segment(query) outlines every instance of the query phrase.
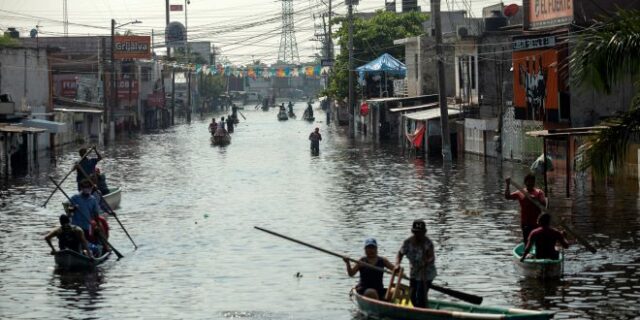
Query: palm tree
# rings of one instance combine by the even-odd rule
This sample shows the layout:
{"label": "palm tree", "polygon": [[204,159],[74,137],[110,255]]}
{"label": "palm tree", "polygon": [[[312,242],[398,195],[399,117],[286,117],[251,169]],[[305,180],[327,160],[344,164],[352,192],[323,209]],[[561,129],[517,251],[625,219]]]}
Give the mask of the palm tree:
{"label": "palm tree", "polygon": [[608,127],[591,139],[591,146],[587,150],[582,169],[591,166],[597,176],[605,176],[610,170],[610,165],[617,169],[622,166],[627,153],[629,141],[638,135],[640,129],[640,11],[634,10],[621,10],[603,22],[598,23],[582,32],[575,49],[571,56],[572,77],[577,85],[587,85],[598,91],[609,94],[614,86],[624,81],[633,81],[636,93],[628,111],[608,120],[602,124]]}

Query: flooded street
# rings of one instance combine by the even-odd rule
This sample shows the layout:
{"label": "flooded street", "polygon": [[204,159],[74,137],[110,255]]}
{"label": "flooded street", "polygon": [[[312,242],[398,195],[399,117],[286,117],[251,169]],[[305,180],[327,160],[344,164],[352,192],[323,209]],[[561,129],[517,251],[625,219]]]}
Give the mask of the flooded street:
{"label": "flooded street", "polygon": [[[353,257],[361,257],[364,238],[376,237],[381,255],[392,259],[406,236],[415,217],[427,220],[428,235],[436,245],[438,284],[485,297],[483,305],[554,310],[558,319],[634,319],[640,315],[640,205],[637,188],[617,190],[607,189],[597,196],[588,191],[578,194],[570,216],[574,227],[599,249],[595,256],[577,244],[567,249],[563,280],[548,284],[521,278],[514,268],[510,251],[521,236],[517,203],[504,200],[504,177],[511,176],[519,182],[526,172],[526,165],[470,158],[466,158],[445,169],[439,161],[409,160],[397,150],[346,138],[342,127],[326,126],[324,113],[316,108],[316,124],[300,121],[305,103],[296,104],[297,120],[278,122],[274,108],[267,112],[246,109],[228,147],[212,147],[207,129],[211,117],[110,146],[103,151],[105,160],[99,164],[111,187],[122,186],[124,193],[118,216],[140,248],[136,251],[112,218],[110,240],[125,257],[117,262],[114,257],[95,272],[86,274],[59,274],[54,271],[54,262],[42,237],[56,225],[64,195],[57,193],[46,208],[40,207],[52,190],[48,175],[60,180],[76,159],[76,149],[60,154],[57,167],[4,183],[0,218],[0,318],[103,319],[156,318],[193,319],[351,319],[359,316],[347,293],[358,278],[348,278],[342,260],[257,231],[252,226],[260,226]],[[310,156],[308,134],[318,125],[323,136],[319,156]],[[63,185],[67,192],[75,191],[75,173]],[[448,298],[432,291],[432,297]]]}

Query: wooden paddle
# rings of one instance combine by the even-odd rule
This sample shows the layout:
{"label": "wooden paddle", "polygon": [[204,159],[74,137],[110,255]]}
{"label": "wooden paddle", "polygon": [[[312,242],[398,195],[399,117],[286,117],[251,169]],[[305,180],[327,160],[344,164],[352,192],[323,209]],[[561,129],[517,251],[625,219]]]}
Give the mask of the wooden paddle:
{"label": "wooden paddle", "polygon": [[[42,206],[42,207],[46,207],[46,206],[52,197],[58,189],[56,188],[54,188],[54,189],[46,200]],[[75,165],[64,177],[60,182],[60,184],[64,183],[70,174],[76,170],[76,169]],[[92,146],[83,156],[78,163],[85,159],[91,152],[91,151],[95,151],[95,146]]]}
{"label": "wooden paddle", "polygon": [[[110,243],[109,243],[107,239],[103,237],[101,233],[97,233],[98,237],[112,249],[119,259],[125,257]],[[49,176],[49,178],[53,183],[56,187],[56,188],[60,190],[68,200],[71,205],[75,205],[71,199],[68,195],[61,187],[53,178],[53,177]],[[79,214],[79,216],[83,217],[83,220],[87,218]]]}
{"label": "wooden paddle", "polygon": [[108,211],[108,213],[114,217],[125,233],[134,246],[135,249],[137,249],[137,246],[130,235],[117,216],[115,212],[106,201],[98,188],[93,182],[89,176],[83,169],[83,168],[79,166],[78,168],[83,175],[87,181],[89,181],[96,192],[99,195],[100,199],[105,205]]}
{"label": "wooden paddle", "polygon": [[[352,262],[371,268],[375,270],[391,274],[393,272],[362,261],[356,260],[346,256],[321,248],[301,241],[254,225],[254,228],[261,231],[308,247],[343,259],[347,259]],[[439,286],[431,284],[430,288],[442,293],[456,298],[473,304],[481,304],[483,299],[482,297]],[[407,276],[403,274],[403,278],[409,280]]]}
{"label": "wooden paddle", "polygon": [[[565,224],[564,221],[560,220],[559,225],[575,238],[581,244],[589,251],[594,254],[598,251],[584,238],[578,234]],[[516,188],[520,191],[535,205],[543,212],[547,212],[545,206],[540,203],[538,199],[533,198],[527,191],[527,190],[520,185],[509,178],[509,182]]]}
{"label": "wooden paddle", "polygon": [[242,116],[245,121],[246,119],[246,117],[242,114],[243,113],[238,110],[236,111]]}

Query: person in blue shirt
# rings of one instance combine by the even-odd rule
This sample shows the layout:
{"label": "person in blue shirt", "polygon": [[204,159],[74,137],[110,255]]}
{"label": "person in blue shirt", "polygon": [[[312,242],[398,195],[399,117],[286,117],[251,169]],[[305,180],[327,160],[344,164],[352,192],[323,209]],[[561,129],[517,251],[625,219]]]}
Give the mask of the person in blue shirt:
{"label": "person in blue shirt", "polygon": [[92,195],[93,190],[91,182],[87,180],[80,181],[80,193],[72,196],[71,199],[72,212],[71,217],[71,223],[79,227],[84,231],[85,237],[89,239],[91,234],[91,221],[96,218],[97,218],[101,211],[96,197]]}
{"label": "person in blue shirt", "polygon": [[84,157],[81,161],[76,164],[76,171],[77,175],[76,180],[78,184],[78,191],[81,191],[81,187],[80,185],[81,181],[87,179],[79,168],[82,168],[86,174],[90,176],[94,174],[97,163],[102,160],[102,157],[97,150],[94,148],[97,158],[90,158],[89,156],[85,157],[84,156],[87,152],[86,148],[80,148],[79,153],[80,157]]}

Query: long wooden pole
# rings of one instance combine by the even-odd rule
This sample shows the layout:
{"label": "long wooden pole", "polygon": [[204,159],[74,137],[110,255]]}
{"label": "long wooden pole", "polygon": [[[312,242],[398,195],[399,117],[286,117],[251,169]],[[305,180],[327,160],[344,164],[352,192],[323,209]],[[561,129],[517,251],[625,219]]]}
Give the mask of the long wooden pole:
{"label": "long wooden pole", "polygon": [[[333,252],[316,246],[290,237],[256,226],[254,228],[261,231],[308,247],[325,253],[334,256],[351,261],[375,270],[392,274],[392,272],[383,268],[350,258],[350,257]],[[430,287],[431,288],[442,293],[473,304],[481,304],[483,299],[482,297],[439,286],[431,284]],[[406,275],[402,278],[409,280],[409,279]]]}
{"label": "long wooden pole", "polygon": [[134,246],[135,249],[137,249],[137,245],[129,234],[128,232],[119,219],[116,214],[104,198],[102,194],[95,184],[93,182],[87,173],[88,172],[85,172],[83,168],[79,166],[78,168],[85,178],[86,180],[90,182],[92,186],[96,191],[99,196],[102,203],[104,203],[108,211],[108,213],[114,217],[125,233]]}
{"label": "long wooden pole", "polygon": [[[42,206],[42,207],[46,207],[46,206],[54,194],[58,189],[59,188],[54,188],[54,189],[46,200]],[[67,179],[70,174],[76,170],[75,165],[65,176],[60,182],[61,185]],[[91,152],[93,150],[95,150],[95,146],[93,146],[83,155],[79,162],[83,161]]]}
{"label": "long wooden pole", "polygon": [[[591,253],[595,254],[597,251],[587,240],[575,232],[569,227],[561,220],[557,223],[570,234],[575,237],[578,242],[588,249]],[[546,208],[536,199],[531,196],[527,191],[527,190],[509,178],[510,183],[516,188],[520,190],[527,198],[543,212],[547,212]]]}
{"label": "long wooden pole", "polygon": [[[109,241],[100,234],[102,233],[98,233],[98,238],[99,236],[100,240],[105,242],[115,253],[119,259],[123,257],[124,257],[112,244],[108,242]],[[71,199],[65,191],[61,188],[60,184],[56,182],[53,178],[53,177],[49,176],[49,179],[53,182],[57,189],[59,189],[64,195],[68,200],[71,205],[75,205]],[[82,216],[85,220],[87,218],[83,216]]]}

